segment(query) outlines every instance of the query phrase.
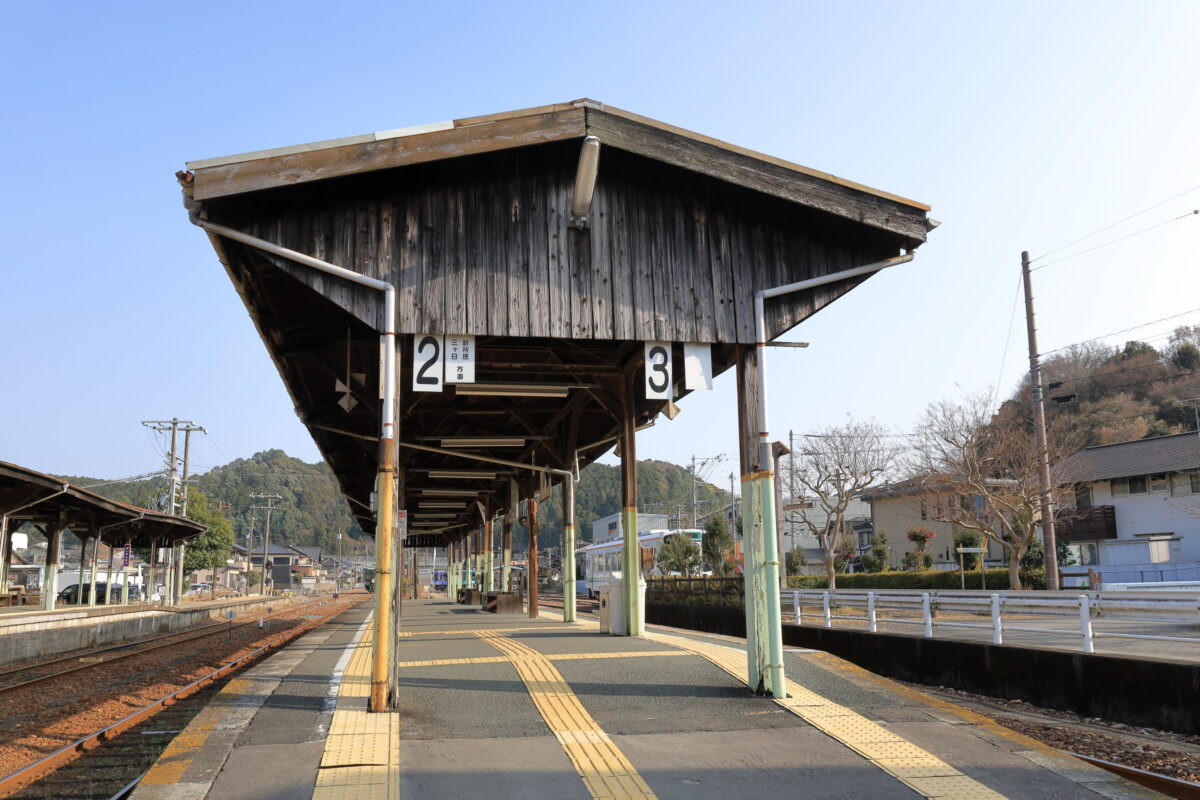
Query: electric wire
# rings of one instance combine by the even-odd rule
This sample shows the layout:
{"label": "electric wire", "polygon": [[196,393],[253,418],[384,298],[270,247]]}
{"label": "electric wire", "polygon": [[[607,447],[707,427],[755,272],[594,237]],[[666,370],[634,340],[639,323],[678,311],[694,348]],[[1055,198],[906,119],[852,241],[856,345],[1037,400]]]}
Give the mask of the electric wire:
{"label": "electric wire", "polygon": [[1030,264],[1073,246],[1092,237],[1118,226],[1128,221],[1199,189],[1200,185],[1196,185],[1168,198],[1096,230],[1073,241],[1046,252],[1030,260]]}
{"label": "electric wire", "polygon": [[1044,357],[1067,349],[1071,347],[1105,339],[1167,321],[1193,314],[1200,313],[1200,307],[1189,310],[1127,328],[1082,340],[1047,351],[1040,353],[1038,357]]}
{"label": "electric wire", "polygon": [[1200,215],[1200,208],[1176,217],[1106,242],[1043,264],[1037,267],[1030,268],[1032,272],[1073,259],[1080,256],[1126,240],[1180,220],[1195,216]]}

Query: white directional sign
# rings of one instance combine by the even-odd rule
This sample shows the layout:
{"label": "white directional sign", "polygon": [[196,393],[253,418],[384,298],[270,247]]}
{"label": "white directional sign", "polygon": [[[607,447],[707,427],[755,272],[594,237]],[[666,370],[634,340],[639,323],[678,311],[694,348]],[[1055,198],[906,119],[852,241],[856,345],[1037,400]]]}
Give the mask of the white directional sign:
{"label": "white directional sign", "polygon": [[443,388],[443,372],[444,358],[443,337],[429,334],[419,334],[414,337],[413,375],[413,392],[440,392]]}
{"label": "white directional sign", "polygon": [[445,336],[445,382],[451,384],[467,384],[475,382],[475,336]]}
{"label": "white directional sign", "polygon": [[660,399],[671,400],[672,386],[672,364],[671,353],[672,347],[670,342],[646,342],[644,346],[645,362],[645,393],[647,399]]}
{"label": "white directional sign", "polygon": [[713,386],[712,362],[711,357],[711,346],[706,343],[685,343],[683,347],[684,351],[684,388],[690,390],[711,390]]}

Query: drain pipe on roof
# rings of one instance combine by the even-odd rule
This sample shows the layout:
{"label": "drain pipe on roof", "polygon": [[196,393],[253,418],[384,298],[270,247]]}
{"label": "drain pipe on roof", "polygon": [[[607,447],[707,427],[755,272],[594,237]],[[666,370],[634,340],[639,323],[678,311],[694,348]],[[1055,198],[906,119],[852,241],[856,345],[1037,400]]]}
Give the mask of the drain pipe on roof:
{"label": "drain pipe on roof", "polygon": [[[752,577],[756,582],[754,631],[748,624],[747,648],[750,683],[752,687],[761,682],[767,692],[777,698],[786,697],[786,684],[782,660],[783,650],[779,591],[780,557],[775,534],[774,476],[770,469],[772,459],[767,420],[767,399],[765,358],[768,341],[765,316],[765,300],[875,273],[883,269],[912,261],[914,253],[907,254],[826,275],[758,291],[754,298],[759,429],[758,436],[758,469],[749,483],[761,510],[762,528],[753,547],[759,568]],[[765,645],[766,652],[759,654]]]}
{"label": "drain pipe on roof", "polygon": [[376,515],[376,567],[375,622],[371,679],[370,710],[374,712],[387,711],[392,701],[388,667],[393,636],[392,605],[390,601],[393,590],[392,555],[395,497],[395,462],[396,320],[395,288],[391,283],[364,275],[228,227],[200,219],[198,204],[185,194],[185,204],[192,222],[210,233],[240,242],[256,249],[384,293],[384,317],[380,334],[380,346],[383,363],[383,403],[376,484],[378,507]]}

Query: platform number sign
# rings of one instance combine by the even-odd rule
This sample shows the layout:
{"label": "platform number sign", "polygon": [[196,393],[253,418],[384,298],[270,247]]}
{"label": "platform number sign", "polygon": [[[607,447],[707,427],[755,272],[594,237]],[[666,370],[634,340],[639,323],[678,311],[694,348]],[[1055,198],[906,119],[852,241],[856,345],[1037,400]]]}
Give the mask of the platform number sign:
{"label": "platform number sign", "polygon": [[671,357],[672,347],[670,342],[646,342],[644,346],[645,368],[645,391],[647,399],[656,399],[671,400],[672,386],[672,366]]}
{"label": "platform number sign", "polygon": [[447,335],[444,340],[446,354],[445,369],[445,382],[451,384],[467,384],[475,382],[475,336],[451,336]]}
{"label": "platform number sign", "polygon": [[413,374],[413,392],[441,392],[443,387],[444,354],[443,337],[435,335],[419,334],[414,337]]}

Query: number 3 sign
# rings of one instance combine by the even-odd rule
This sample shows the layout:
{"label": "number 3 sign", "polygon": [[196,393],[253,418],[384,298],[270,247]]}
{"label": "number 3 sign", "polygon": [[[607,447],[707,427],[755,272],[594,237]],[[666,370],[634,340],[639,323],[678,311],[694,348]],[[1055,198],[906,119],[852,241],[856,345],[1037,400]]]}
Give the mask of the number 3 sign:
{"label": "number 3 sign", "polygon": [[645,368],[645,391],[647,399],[659,399],[672,400],[672,362],[671,357],[672,347],[670,342],[646,342],[644,346]]}

